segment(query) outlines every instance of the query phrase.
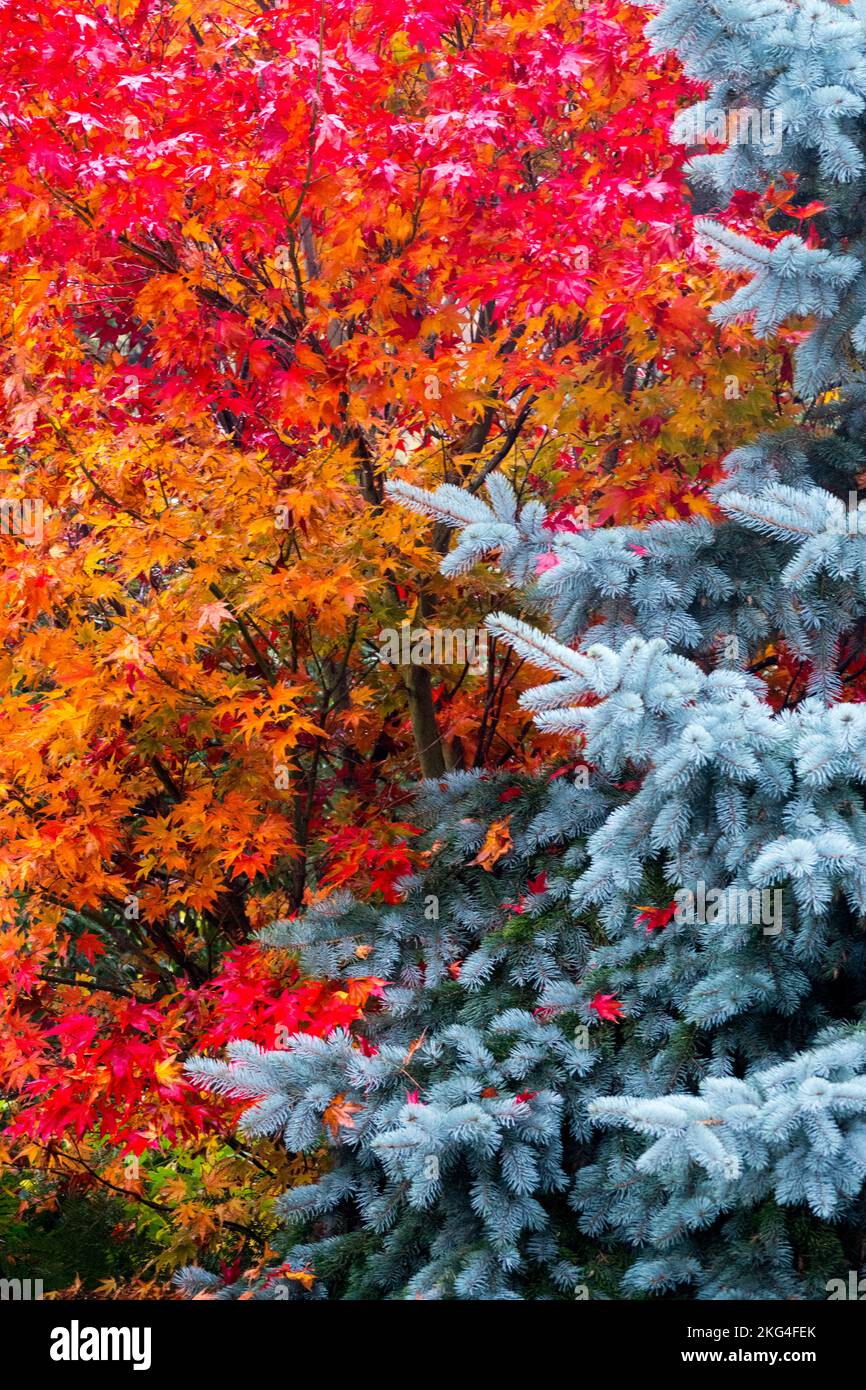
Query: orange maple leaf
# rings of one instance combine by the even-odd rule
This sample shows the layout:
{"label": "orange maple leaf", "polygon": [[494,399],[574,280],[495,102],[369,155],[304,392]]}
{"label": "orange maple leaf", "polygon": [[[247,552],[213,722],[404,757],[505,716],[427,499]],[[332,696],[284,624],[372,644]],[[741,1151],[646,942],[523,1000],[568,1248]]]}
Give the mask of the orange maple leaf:
{"label": "orange maple leaf", "polygon": [[406,1054],[403,1059],[403,1065],[406,1065],[412,1058],[417,1050],[423,1043],[426,1037],[427,1029],[425,1028],[420,1035],[409,1044]]}
{"label": "orange maple leaf", "polygon": [[511,850],[513,842],[509,827],[510,816],[490,824],[482,847],[477,856],[469,862],[479,865],[486,871],[490,872],[494,864]]}
{"label": "orange maple leaf", "polygon": [[346,1099],[344,1093],[339,1093],[333,1099],[323,1113],[323,1120],[330,1130],[334,1139],[338,1138],[340,1128],[353,1129],[355,1125],[352,1117],[354,1113],[359,1112],[362,1107]]}
{"label": "orange maple leaf", "polygon": [[281,1266],[269,1272],[267,1284],[270,1284],[276,1280],[293,1281],[301,1283],[305,1289],[310,1289],[315,1281],[315,1276],[311,1270],[295,1270],[288,1266]]}

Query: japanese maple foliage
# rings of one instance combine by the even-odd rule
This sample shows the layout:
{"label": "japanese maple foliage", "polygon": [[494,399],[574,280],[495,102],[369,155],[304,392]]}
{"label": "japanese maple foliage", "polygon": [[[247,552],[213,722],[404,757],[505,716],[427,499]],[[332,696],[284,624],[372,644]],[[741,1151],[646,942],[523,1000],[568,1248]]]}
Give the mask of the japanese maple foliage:
{"label": "japanese maple foliage", "polygon": [[181,990],[155,1005],[128,999],[100,997],[97,1003],[79,1004],[75,990],[68,1001],[64,990],[29,996],[34,1021],[3,1045],[12,1058],[10,1073],[21,1087],[22,1106],[6,1133],[46,1144],[72,1134],[79,1139],[92,1128],[125,1152],[138,1154],[162,1141],[193,1140],[204,1130],[229,1134],[238,1114],[235,1105],[198,1096],[182,1078],[180,1063],[192,1045],[216,1050],[239,1036],[269,1047],[299,1030],[323,1037],[337,1027],[348,1028],[371,996],[381,995],[383,983],[375,979],[353,980],[340,989],[323,982],[299,981],[296,973],[254,944],[229,950],[209,984]]}

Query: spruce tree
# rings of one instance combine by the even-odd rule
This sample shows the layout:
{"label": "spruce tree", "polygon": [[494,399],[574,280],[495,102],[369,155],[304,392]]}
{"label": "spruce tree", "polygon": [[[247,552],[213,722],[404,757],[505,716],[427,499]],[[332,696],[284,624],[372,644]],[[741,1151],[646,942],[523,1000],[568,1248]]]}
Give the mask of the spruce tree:
{"label": "spruce tree", "polygon": [[[688,73],[708,85],[707,105],[680,118],[679,137],[691,141],[698,117],[749,109],[773,114],[781,140],[755,140],[696,157],[690,170],[711,203],[798,173],[797,202],[821,204],[809,243],[794,231],[766,245],[705,221],[701,231],[747,280],[717,317],[750,316],[763,334],[802,318],[793,384],[803,403],[803,426],[770,434],[729,456],[713,519],[552,533],[537,500],[521,504],[503,475],[487,480],[488,502],[447,485],[430,494],[396,483],[392,498],[460,532],[442,570],[453,576],[492,556],[512,580],[515,612],[490,616],[489,629],[552,679],[523,697],[541,727],[574,736],[580,765],[563,775],[457,773],[423,786],[416,815],[429,827],[430,867],[404,884],[403,901],[383,910],[336,895],[268,933],[315,977],[377,976],[389,982],[380,1006],[357,1029],[267,1052],[238,1043],[226,1062],[200,1058],[189,1070],[196,1082],[254,1101],[243,1120],[249,1133],[279,1132],[291,1151],[330,1146],[323,1176],[285,1194],[286,1268],[315,1272],[313,1289],[263,1276],[256,1297],[531,1299],[587,1297],[815,1298],[861,1262],[866,1170],[866,1031],[861,1020],[866,974],[866,706],[851,698],[866,627],[866,501],[856,504],[857,478],[866,471],[865,7],[806,0],[667,0],[649,27],[658,50],[676,50]],[[802,676],[780,694],[767,683],[785,653]],[[189,1270],[183,1284],[233,1298],[242,1290]]]}

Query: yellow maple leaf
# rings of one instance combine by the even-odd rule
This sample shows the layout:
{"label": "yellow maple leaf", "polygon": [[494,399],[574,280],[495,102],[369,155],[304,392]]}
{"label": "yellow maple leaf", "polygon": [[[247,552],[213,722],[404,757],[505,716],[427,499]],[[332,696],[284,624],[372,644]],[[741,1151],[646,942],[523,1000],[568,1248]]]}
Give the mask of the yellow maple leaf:
{"label": "yellow maple leaf", "polygon": [[157,1079],[162,1085],[170,1085],[175,1083],[181,1074],[174,1055],[157,1061],[154,1067],[154,1072]]}

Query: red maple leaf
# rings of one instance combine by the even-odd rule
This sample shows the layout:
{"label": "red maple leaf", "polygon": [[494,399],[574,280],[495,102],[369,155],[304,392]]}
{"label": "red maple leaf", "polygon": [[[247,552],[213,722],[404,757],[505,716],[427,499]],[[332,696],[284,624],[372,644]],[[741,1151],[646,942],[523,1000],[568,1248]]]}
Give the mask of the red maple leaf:
{"label": "red maple leaf", "polygon": [[636,925],[645,925],[647,934],[651,934],[655,931],[662,929],[674,918],[677,908],[676,900],[672,900],[666,907],[641,906],[637,907]]}
{"label": "red maple leaf", "polygon": [[97,956],[105,954],[106,948],[98,936],[91,932],[85,930],[77,939],[75,944],[79,953],[92,964]]}
{"label": "red maple leaf", "polygon": [[597,1015],[601,1021],[607,1021],[618,1022],[624,1015],[623,1005],[613,994],[597,993],[590,1003],[590,1007]]}

